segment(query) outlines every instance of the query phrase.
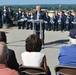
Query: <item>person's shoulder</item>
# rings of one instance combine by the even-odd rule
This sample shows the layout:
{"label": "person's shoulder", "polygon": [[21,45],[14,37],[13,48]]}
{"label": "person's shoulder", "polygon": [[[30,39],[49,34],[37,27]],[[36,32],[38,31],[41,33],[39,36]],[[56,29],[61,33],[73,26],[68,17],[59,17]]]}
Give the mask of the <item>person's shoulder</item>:
{"label": "person's shoulder", "polygon": [[38,12],[36,11],[32,14],[36,14]]}
{"label": "person's shoulder", "polygon": [[26,55],[30,52],[25,51],[20,55],[22,56]]}
{"label": "person's shoulder", "polygon": [[75,16],[71,14],[72,18],[73,17]]}
{"label": "person's shoulder", "polygon": [[7,66],[4,70],[8,71],[6,73],[6,75],[8,74],[9,75],[19,75],[19,74],[16,70],[8,68]]}
{"label": "person's shoulder", "polygon": [[2,9],[0,9],[0,12],[2,12]]}
{"label": "person's shoulder", "polygon": [[63,46],[59,49],[62,50],[67,50],[71,47],[69,46]]}
{"label": "person's shoulder", "polygon": [[15,53],[14,50],[10,49],[8,49],[8,52],[11,53]]}
{"label": "person's shoulder", "polygon": [[69,46],[61,46],[61,48],[67,48],[71,46]]}
{"label": "person's shoulder", "polygon": [[40,12],[45,12],[41,10]]}
{"label": "person's shoulder", "polygon": [[30,52],[30,54],[41,56],[44,56],[45,54],[41,52]]}
{"label": "person's shoulder", "polygon": [[37,54],[41,55],[39,56],[44,56],[45,54],[41,52],[37,52]]}
{"label": "person's shoulder", "polygon": [[19,73],[15,70],[11,70],[11,75],[19,75]]}

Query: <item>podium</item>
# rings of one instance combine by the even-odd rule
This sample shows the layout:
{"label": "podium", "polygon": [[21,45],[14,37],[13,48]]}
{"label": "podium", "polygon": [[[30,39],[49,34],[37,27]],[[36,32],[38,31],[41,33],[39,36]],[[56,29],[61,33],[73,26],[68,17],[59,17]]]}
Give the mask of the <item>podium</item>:
{"label": "podium", "polygon": [[43,43],[44,40],[43,39],[43,33],[44,35],[43,31],[42,27],[43,29],[42,24],[42,23],[46,23],[47,22],[41,19],[39,20],[35,20],[33,19],[27,20],[27,18],[23,18],[25,19],[21,19],[17,21],[14,21],[14,23],[23,22],[23,21],[32,22],[33,24],[33,34],[36,34],[35,26],[35,22],[36,24],[37,22],[40,23],[40,31],[39,29],[40,35],[40,39],[42,40],[43,40],[42,43]]}
{"label": "podium", "polygon": [[43,38],[43,33],[44,35],[42,27],[42,23],[45,23],[45,21],[41,19],[40,20],[36,20],[32,19],[30,20],[28,20],[28,22],[32,22],[33,24],[33,34],[36,34],[35,25],[35,23],[38,23],[36,22],[40,23],[40,31],[39,29],[40,35],[40,39],[44,41]]}

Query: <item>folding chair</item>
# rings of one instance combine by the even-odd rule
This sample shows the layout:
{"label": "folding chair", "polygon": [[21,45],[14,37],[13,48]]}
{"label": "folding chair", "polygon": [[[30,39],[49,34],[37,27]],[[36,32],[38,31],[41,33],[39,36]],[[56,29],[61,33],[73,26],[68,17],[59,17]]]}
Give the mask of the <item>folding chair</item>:
{"label": "folding chair", "polygon": [[46,73],[42,67],[36,67],[24,66],[20,66],[19,68],[21,72],[25,75],[46,75]]}
{"label": "folding chair", "polygon": [[68,66],[57,66],[56,65],[55,70],[56,75],[60,74],[61,75],[76,75],[76,67]]}

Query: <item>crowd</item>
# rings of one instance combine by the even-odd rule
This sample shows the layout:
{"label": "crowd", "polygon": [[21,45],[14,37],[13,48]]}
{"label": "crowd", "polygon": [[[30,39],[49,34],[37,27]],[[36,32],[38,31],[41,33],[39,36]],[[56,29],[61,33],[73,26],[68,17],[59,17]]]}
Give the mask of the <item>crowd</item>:
{"label": "crowd", "polygon": [[[71,46],[64,46],[60,48],[60,52],[58,57],[59,63],[59,65],[68,66],[76,66],[76,59],[75,61],[76,56],[75,52],[76,48],[76,29],[73,29],[74,23],[75,21],[76,23],[76,11],[74,16],[73,14],[72,16],[71,11],[69,11],[67,17],[63,11],[60,11],[60,14],[58,14],[58,11],[55,11],[53,14],[52,18],[49,17],[48,12],[45,13],[45,12],[41,10],[40,6],[36,6],[36,11],[33,15],[31,12],[31,18],[37,20],[42,19],[46,21],[46,25],[44,27],[44,23],[42,24],[42,28],[43,32],[45,27],[47,31],[48,29],[49,31],[49,29],[52,23],[53,27],[54,32],[55,30],[57,31],[59,30],[58,26],[60,25],[60,30],[62,31],[66,28],[66,24],[68,24],[68,30],[70,30],[69,37],[70,43],[71,41]],[[25,43],[25,49],[26,51],[21,54],[22,64],[22,66],[27,66],[42,67],[45,71],[47,75],[51,75],[51,72],[47,63],[47,61],[46,54],[45,54],[41,52],[43,40],[42,39],[41,40],[39,36],[40,32],[38,32],[40,29],[39,25],[40,23],[38,22],[36,23],[35,24],[36,34],[32,34],[26,38]],[[1,31],[0,32],[0,73],[3,75],[23,75],[19,68],[19,65],[17,61],[15,56],[15,52],[7,47],[7,38],[5,32]],[[0,24],[2,28],[2,19],[3,21],[3,23],[11,23],[11,22],[9,18],[10,15],[12,15],[11,12],[13,12],[13,11],[9,6],[9,12],[6,10],[6,6],[4,6],[4,10],[0,13],[4,13],[2,14],[4,15],[0,16]],[[20,9],[22,8],[19,8],[18,19],[19,20],[25,18],[25,13]],[[21,26],[23,30],[25,27],[25,25],[26,21],[22,21],[24,22],[18,22],[18,29],[21,29]],[[28,28],[28,25],[31,25],[30,27],[32,27],[32,24],[31,22],[27,22],[26,28]],[[30,15],[27,11],[26,15],[27,13],[27,18],[30,19],[29,15]],[[11,13],[9,15],[6,13]],[[50,22],[51,19],[51,24]],[[44,34],[44,33],[43,34],[44,37]],[[3,16],[3,19],[2,18]],[[45,39],[43,38],[45,37],[42,38]]]}
{"label": "crowd", "polygon": [[[59,13],[56,9],[55,13],[54,11],[51,17],[49,16],[47,11],[45,11],[45,19],[44,17],[45,23],[45,29],[49,31],[50,30],[51,30],[55,31],[56,29],[56,31],[61,30],[61,31],[66,30],[70,31],[68,30],[73,29],[76,24],[76,11],[73,12],[69,10],[66,14],[62,9]],[[9,26],[13,24],[14,12],[14,11],[11,7],[10,5],[8,8],[5,6],[4,5],[3,9],[0,9],[0,28],[2,28],[4,24],[8,25]],[[28,19],[26,20],[35,19],[37,18],[33,16],[35,16],[35,13],[31,13],[27,11],[25,11],[20,8],[19,8],[17,12],[18,13],[14,13],[17,15],[17,20],[23,19],[26,18]],[[23,22],[18,22],[17,26],[18,24],[18,29],[21,29],[22,26],[22,29],[26,28],[27,29],[31,28],[31,30],[33,26],[32,22],[25,21]],[[43,19],[41,16],[40,19]]]}
{"label": "crowd", "polygon": [[[26,42],[25,47],[26,51],[21,54],[22,62],[22,66],[30,66],[39,67],[43,67],[45,71],[47,74],[47,75],[51,75],[51,73],[49,67],[47,66],[46,55],[45,54],[40,52],[42,47],[42,42],[40,38],[35,34],[33,34],[28,37],[27,38],[25,41]],[[20,70],[19,67],[19,65],[15,56],[15,52],[7,47],[6,42],[7,44],[7,38],[5,32],[1,31],[0,32],[0,73],[3,75],[23,75]]]}
{"label": "crowd", "polygon": [[[29,67],[27,66],[32,67],[42,67],[46,73],[46,75],[51,75],[51,72],[47,63],[46,53],[45,55],[42,51],[41,53],[42,46],[42,42],[38,35],[34,34],[32,34],[28,36],[25,40],[25,51],[22,53],[21,54],[22,64],[21,62],[22,66],[26,67],[25,66]],[[7,47],[7,39],[6,35],[4,31],[0,31],[0,73],[3,75],[24,75],[19,68],[20,66],[17,61],[15,54],[15,52]],[[60,48],[59,57],[58,55],[59,65],[64,66],[72,66],[76,67],[76,59],[75,61],[76,55],[76,50],[75,52],[76,48],[76,29],[71,29],[69,35],[69,40],[71,44],[70,46],[63,46]],[[27,73],[26,75],[28,75]]]}
{"label": "crowd", "polygon": [[7,24],[8,26],[13,24],[12,17],[13,19],[14,14],[12,8],[11,10],[11,6],[9,6],[7,10],[6,6],[4,6],[2,10],[0,8],[0,28],[5,27]]}

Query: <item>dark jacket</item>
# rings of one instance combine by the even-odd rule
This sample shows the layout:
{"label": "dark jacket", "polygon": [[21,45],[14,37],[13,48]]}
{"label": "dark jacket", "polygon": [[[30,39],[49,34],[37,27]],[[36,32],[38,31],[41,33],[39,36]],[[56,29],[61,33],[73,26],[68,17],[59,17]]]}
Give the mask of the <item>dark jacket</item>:
{"label": "dark jacket", "polygon": [[[45,12],[41,11],[40,10],[40,14],[39,19],[41,19],[45,20],[46,16]],[[33,19],[37,19],[37,11],[36,11],[33,16]]]}
{"label": "dark jacket", "polygon": [[18,11],[18,21],[22,15],[22,10],[20,14]]}
{"label": "dark jacket", "polygon": [[9,10],[7,10],[8,18],[13,17],[14,13],[13,15],[13,10],[11,8],[9,12]]}
{"label": "dark jacket", "polygon": [[8,53],[9,55],[7,64],[9,68],[14,69],[18,71],[19,71],[19,65],[16,58],[15,53],[13,50],[9,49],[8,48]]}

